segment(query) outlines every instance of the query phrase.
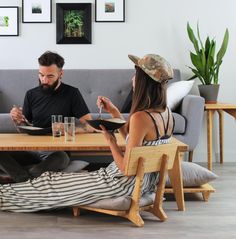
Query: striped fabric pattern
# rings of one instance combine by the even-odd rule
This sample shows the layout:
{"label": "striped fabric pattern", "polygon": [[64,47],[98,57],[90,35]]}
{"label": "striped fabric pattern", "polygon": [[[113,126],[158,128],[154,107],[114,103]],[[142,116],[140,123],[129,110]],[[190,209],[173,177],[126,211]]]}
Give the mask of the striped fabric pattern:
{"label": "striped fabric pattern", "polygon": [[[0,208],[5,211],[22,212],[32,212],[42,210],[54,209],[64,207],[76,205],[86,205],[97,201],[103,199],[122,196],[131,196],[134,187],[135,177],[125,177],[120,171],[113,161],[107,168],[102,168],[97,171],[92,172],[74,173],[50,172],[45,172],[38,178],[21,183],[0,185]],[[150,191],[153,187],[150,186],[156,182],[157,174],[146,174],[143,183],[143,193]]]}
{"label": "striped fabric pattern", "polygon": [[170,142],[170,138],[165,138],[167,139],[161,139],[157,140],[149,141],[144,140],[143,143],[144,146],[157,146],[161,144],[166,144]]}

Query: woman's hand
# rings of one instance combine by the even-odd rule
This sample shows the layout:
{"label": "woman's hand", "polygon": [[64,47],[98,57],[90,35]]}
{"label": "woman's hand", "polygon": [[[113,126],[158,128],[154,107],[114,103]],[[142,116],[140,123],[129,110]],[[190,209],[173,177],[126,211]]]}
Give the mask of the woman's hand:
{"label": "woman's hand", "polygon": [[111,114],[119,110],[117,108],[107,97],[102,96],[98,96],[97,103],[98,108],[102,108],[101,107],[107,112]]}
{"label": "woman's hand", "polygon": [[101,131],[104,136],[108,142],[115,142],[116,144],[116,138],[114,134],[107,131],[106,129],[103,125],[99,125],[99,127],[103,130]]}
{"label": "woman's hand", "polygon": [[[118,108],[106,97],[102,96],[98,96],[97,103],[97,105],[100,109],[101,105],[105,111],[111,114],[112,117],[115,118],[124,119]],[[126,138],[127,133],[126,126],[124,126],[120,128],[119,131],[124,138]]]}

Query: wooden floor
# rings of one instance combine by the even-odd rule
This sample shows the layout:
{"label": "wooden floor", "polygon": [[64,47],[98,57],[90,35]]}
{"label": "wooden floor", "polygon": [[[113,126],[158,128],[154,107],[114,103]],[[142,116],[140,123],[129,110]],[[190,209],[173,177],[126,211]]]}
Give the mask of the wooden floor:
{"label": "wooden floor", "polygon": [[121,239],[125,238],[130,239],[134,238],[137,239],[154,239],[189,238],[208,239],[212,238],[217,239],[225,238],[227,239],[236,238],[236,163],[224,163],[224,165],[214,164],[212,170],[220,176],[212,185],[216,188],[216,193],[211,194],[209,202],[203,202],[201,194],[191,195],[186,196],[186,211],[182,212],[176,211],[176,205],[172,198],[168,198],[164,203],[165,210],[169,218],[166,222],[160,222],[155,218],[147,213],[142,214],[145,222],[144,228],[137,228],[130,222],[125,219],[84,211],[80,217],[74,218],[71,211],[67,209],[52,212],[36,213],[12,213],[0,212],[0,239],[7,239],[13,238],[22,239],[59,239],[84,238],[88,239],[93,238],[100,239]]}

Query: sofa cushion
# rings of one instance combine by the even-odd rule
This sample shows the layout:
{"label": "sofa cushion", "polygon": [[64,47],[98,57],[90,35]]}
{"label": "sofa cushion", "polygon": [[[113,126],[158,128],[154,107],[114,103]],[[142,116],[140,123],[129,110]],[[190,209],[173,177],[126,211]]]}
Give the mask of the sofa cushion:
{"label": "sofa cushion", "polygon": [[9,113],[1,113],[0,116],[0,133],[16,133],[18,132],[14,124],[14,123],[11,118]]}
{"label": "sofa cushion", "polygon": [[[186,125],[186,120],[183,116],[178,113],[173,112],[173,116],[175,121],[174,134],[181,134],[185,133]],[[111,118],[111,115],[106,113],[102,113],[102,118],[105,119]],[[91,114],[91,115],[93,119],[97,119],[99,116],[99,114],[98,113],[95,113]],[[128,120],[129,114],[127,113],[123,113],[122,115],[125,120]]]}
{"label": "sofa cushion", "polygon": [[[182,161],[181,163],[183,179],[183,187],[197,187],[207,183],[217,178],[218,176],[214,173],[203,167],[195,163]],[[171,187],[170,177],[167,177],[166,182],[166,187]]]}
{"label": "sofa cushion", "polygon": [[[8,113],[1,113],[0,116],[0,133],[17,133],[16,127],[11,119],[10,114]],[[177,113],[173,113],[173,114],[175,121],[175,125],[174,134],[182,134],[185,132],[186,122],[185,118],[181,115]],[[110,114],[104,113],[102,114],[102,118],[106,119],[111,117]],[[93,119],[97,119],[99,115],[98,113],[95,113],[91,114]],[[127,114],[122,114],[126,121],[128,118],[129,114],[125,113]]]}

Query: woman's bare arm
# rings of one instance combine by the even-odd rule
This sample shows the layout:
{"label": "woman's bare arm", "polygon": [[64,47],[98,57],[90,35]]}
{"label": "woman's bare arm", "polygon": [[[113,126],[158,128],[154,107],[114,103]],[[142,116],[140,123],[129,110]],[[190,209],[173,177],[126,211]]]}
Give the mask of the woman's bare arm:
{"label": "woman's bare arm", "polygon": [[129,155],[130,149],[133,147],[141,146],[144,138],[147,133],[148,129],[150,126],[149,125],[145,123],[146,118],[143,113],[144,112],[138,112],[131,116],[130,122],[129,133],[129,137],[125,152],[123,153],[117,144],[115,137],[106,131],[104,127],[102,127],[103,129],[103,133],[109,144],[114,160],[121,171],[124,172],[125,168]]}

